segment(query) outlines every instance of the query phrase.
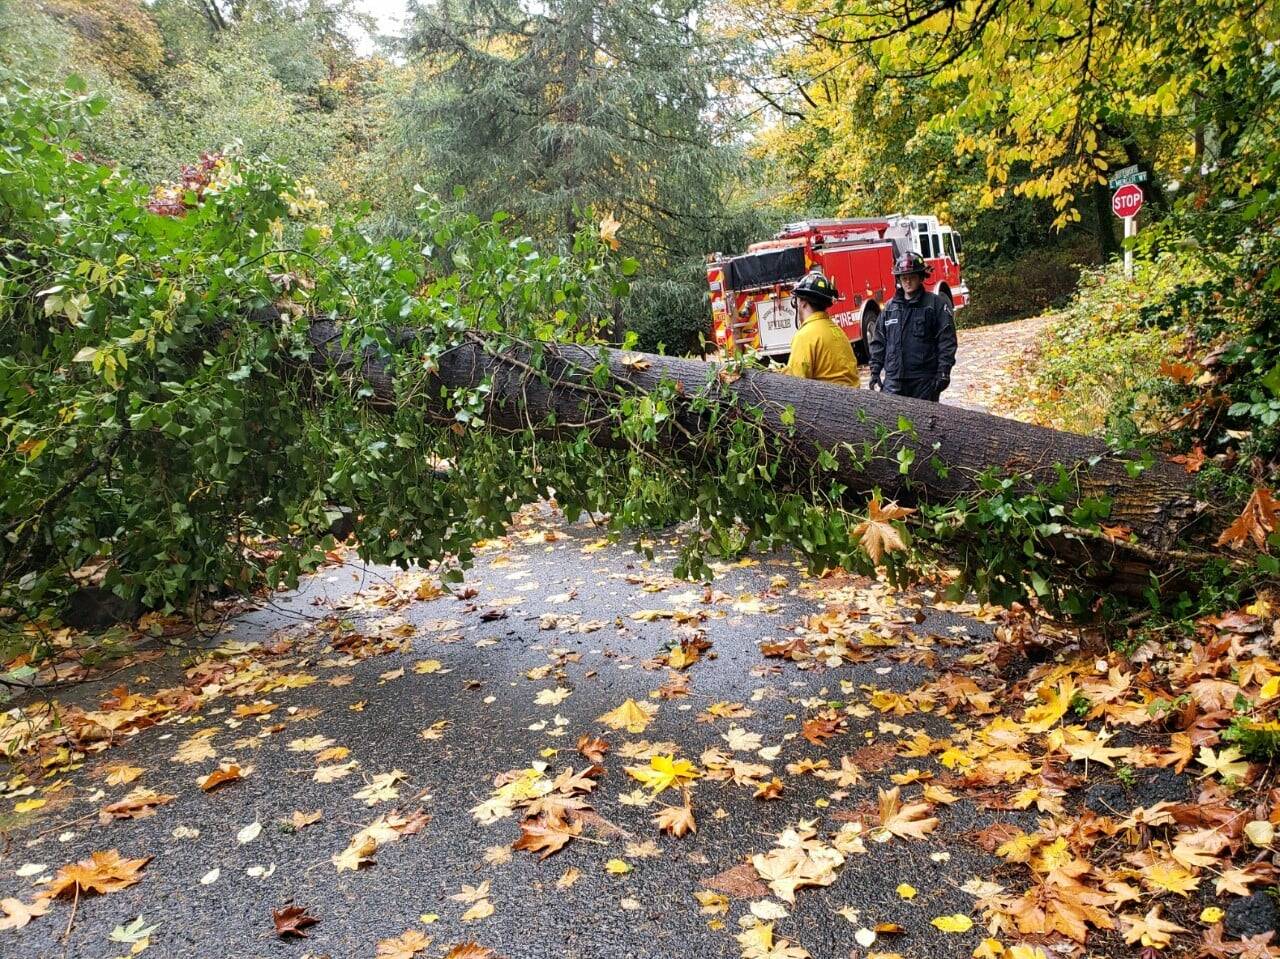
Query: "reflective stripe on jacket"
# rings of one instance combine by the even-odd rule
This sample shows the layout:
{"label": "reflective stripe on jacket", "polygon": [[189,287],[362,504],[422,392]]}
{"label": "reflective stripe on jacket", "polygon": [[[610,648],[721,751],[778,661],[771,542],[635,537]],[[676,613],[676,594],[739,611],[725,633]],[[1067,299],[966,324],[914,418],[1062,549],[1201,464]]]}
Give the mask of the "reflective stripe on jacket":
{"label": "reflective stripe on jacket", "polygon": [[792,341],[790,357],[784,372],[794,376],[840,384],[856,388],[860,383],[857,362],[848,339],[843,330],[824,312],[816,312],[809,317]]}

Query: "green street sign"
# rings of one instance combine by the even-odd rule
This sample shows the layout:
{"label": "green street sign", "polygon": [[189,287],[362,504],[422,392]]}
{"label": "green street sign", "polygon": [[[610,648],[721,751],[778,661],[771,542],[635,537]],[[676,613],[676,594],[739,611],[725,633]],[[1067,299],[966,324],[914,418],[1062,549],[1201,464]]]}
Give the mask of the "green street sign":
{"label": "green street sign", "polygon": [[1142,170],[1136,165],[1131,165],[1116,172],[1109,178],[1109,187],[1113,190],[1125,185],[1141,183],[1148,181],[1148,175],[1146,171]]}

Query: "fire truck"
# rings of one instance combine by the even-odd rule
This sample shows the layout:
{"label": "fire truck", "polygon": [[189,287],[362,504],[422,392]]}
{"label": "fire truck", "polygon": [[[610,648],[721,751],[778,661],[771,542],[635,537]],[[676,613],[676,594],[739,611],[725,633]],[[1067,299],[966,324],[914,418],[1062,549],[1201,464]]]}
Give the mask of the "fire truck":
{"label": "fire truck", "polygon": [[728,353],[750,349],[784,362],[797,329],[791,289],[811,269],[819,267],[836,285],[841,297],[826,311],[848,336],[860,361],[868,358],[867,334],[884,306],[895,292],[892,262],[903,252],[918,252],[932,269],[925,288],[950,301],[956,310],[965,306],[970,298],[960,270],[961,236],[934,216],[894,215],[881,218],[807,220],[786,225],[773,239],[752,244],[743,255],[711,254],[706,261],[713,320],[712,330],[716,348]]}

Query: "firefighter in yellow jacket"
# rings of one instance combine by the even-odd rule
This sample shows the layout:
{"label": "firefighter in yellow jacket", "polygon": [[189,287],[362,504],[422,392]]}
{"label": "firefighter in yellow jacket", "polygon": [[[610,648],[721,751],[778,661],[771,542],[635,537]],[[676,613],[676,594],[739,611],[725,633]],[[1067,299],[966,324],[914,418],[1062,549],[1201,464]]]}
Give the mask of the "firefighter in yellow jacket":
{"label": "firefighter in yellow jacket", "polygon": [[856,358],[845,332],[824,312],[839,296],[836,287],[820,270],[814,269],[801,279],[792,292],[800,327],[791,344],[790,356],[784,372],[794,376],[840,384],[856,388],[860,385]]}

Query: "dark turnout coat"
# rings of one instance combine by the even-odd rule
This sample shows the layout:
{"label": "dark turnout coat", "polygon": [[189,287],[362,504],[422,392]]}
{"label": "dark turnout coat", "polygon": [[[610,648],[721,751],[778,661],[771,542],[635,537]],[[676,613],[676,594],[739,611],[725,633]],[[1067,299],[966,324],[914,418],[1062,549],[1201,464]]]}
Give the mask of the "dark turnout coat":
{"label": "dark turnout coat", "polygon": [[872,379],[881,378],[883,391],[924,399],[937,400],[940,393],[949,385],[950,373],[956,358],[957,340],[952,309],[944,298],[921,290],[915,299],[907,300],[899,288],[876,322],[870,338],[870,366]]}

